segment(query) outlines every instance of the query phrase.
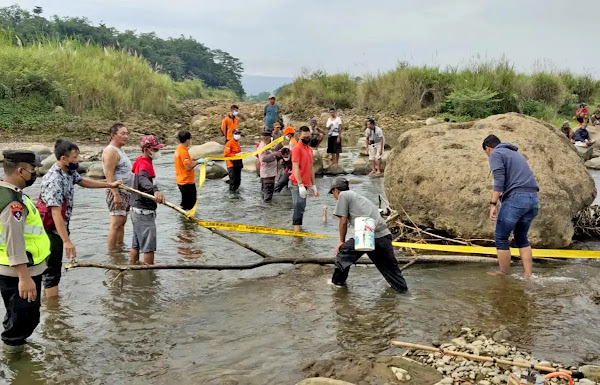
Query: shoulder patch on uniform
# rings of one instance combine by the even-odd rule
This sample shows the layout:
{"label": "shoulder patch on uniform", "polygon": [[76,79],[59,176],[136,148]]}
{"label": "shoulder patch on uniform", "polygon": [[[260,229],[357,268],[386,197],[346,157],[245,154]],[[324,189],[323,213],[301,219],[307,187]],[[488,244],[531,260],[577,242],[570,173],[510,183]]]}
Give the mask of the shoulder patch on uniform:
{"label": "shoulder patch on uniform", "polygon": [[15,219],[16,220],[20,222],[22,220],[23,216],[24,207],[22,204],[14,203],[16,204],[11,204],[10,207],[12,215]]}

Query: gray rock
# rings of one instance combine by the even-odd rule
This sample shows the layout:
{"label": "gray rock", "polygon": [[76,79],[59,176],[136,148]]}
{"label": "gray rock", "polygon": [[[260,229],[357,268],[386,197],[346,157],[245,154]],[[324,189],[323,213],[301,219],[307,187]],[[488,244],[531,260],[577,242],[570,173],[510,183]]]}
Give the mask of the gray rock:
{"label": "gray rock", "polygon": [[215,163],[211,163],[213,164],[207,164],[206,169],[206,178],[209,179],[220,179],[228,175],[228,171],[223,167]]}
{"label": "gray rock", "polygon": [[53,154],[53,150],[50,147],[42,145],[34,144],[36,145],[32,145],[27,149],[31,151],[32,151],[37,155],[49,155]]}
{"label": "gray rock", "polygon": [[427,119],[426,118],[425,124],[428,126],[439,124],[440,122],[437,118],[431,117]]}
{"label": "gray rock", "polygon": [[591,147],[587,147],[587,148],[575,146],[576,149],[579,156],[585,161],[592,159],[593,152],[593,148]]}
{"label": "gray rock", "polygon": [[439,381],[439,384],[448,385],[452,385],[453,383],[453,379],[449,377],[446,377]]}
{"label": "gray rock", "polygon": [[467,344],[464,338],[460,337],[462,338],[456,338],[451,340],[451,343],[455,346],[460,348],[464,348]]}
{"label": "gray rock", "polygon": [[326,175],[341,175],[346,174],[346,172],[343,167],[338,164],[339,165],[332,165],[324,169],[323,172]]}
{"label": "gray rock", "polygon": [[596,382],[583,378],[585,379],[580,379],[578,383],[580,385],[595,385],[596,383]]}
{"label": "gray rock", "polygon": [[478,382],[478,385],[491,385],[491,382],[486,380],[482,380]]}
{"label": "gray rock", "polygon": [[509,348],[502,346],[498,346],[493,349],[493,352],[494,356],[498,357],[502,357],[508,355],[510,351]]}
{"label": "gray rock", "polygon": [[354,384],[344,381],[338,380],[319,377],[314,377],[316,378],[309,378],[296,383],[296,385],[354,385]]}
{"label": "gray rock", "polygon": [[224,145],[220,144],[216,142],[209,142],[199,145],[193,146],[189,148],[189,152],[190,156],[194,159],[203,158],[210,156],[222,156],[224,149]]}
{"label": "gray rock", "polygon": [[86,175],[87,177],[95,179],[104,179],[105,177],[104,171],[103,168],[103,164],[100,162],[96,163],[92,163],[88,168]]}
{"label": "gray rock", "polygon": [[493,335],[493,339],[497,341],[501,341],[510,339],[511,337],[511,333],[507,330],[500,330]]}
{"label": "gray rock", "polygon": [[55,113],[62,113],[64,112],[64,108],[61,106],[56,106],[53,111]]}
{"label": "gray rock", "polygon": [[87,173],[87,172],[89,168],[93,163],[91,162],[80,162],[79,165],[79,167],[77,171],[78,173],[83,174]]}
{"label": "gray rock", "polygon": [[585,162],[585,166],[589,169],[591,169],[600,170],[600,157],[595,157],[597,158],[593,158]]}
{"label": "gray rock", "polygon": [[53,165],[56,161],[56,158],[54,154],[51,154],[42,161],[42,166],[39,168],[38,173],[40,175],[45,175]]}

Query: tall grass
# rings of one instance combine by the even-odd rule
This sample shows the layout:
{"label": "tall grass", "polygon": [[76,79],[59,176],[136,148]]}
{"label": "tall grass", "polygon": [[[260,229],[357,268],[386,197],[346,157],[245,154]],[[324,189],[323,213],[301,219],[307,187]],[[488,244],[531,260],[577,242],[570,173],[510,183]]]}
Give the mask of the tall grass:
{"label": "tall grass", "polygon": [[[382,112],[406,114],[416,112],[431,102],[438,112],[461,118],[478,118],[494,114],[514,111],[528,114],[543,119],[552,121],[562,114],[571,114],[581,101],[591,105],[600,98],[600,82],[588,75],[576,75],[566,71],[542,70],[527,74],[517,72],[511,62],[505,58],[497,60],[476,60],[461,68],[455,67],[442,68],[427,66],[418,67],[400,63],[395,70],[361,79],[346,75],[304,74],[282,89],[282,98],[294,105],[315,104],[323,107],[340,106],[355,108],[367,113]],[[344,91],[332,96],[334,88],[330,84],[340,84],[340,79],[344,80]],[[344,103],[335,104],[336,97],[342,99]]]}
{"label": "tall grass", "polygon": [[174,82],[168,75],[155,72],[147,61],[135,53],[71,41],[37,43],[26,46],[14,45],[9,33],[0,31],[0,101],[5,108],[29,97],[42,98],[52,105],[60,105],[70,114],[76,115],[91,114],[107,116],[114,116],[124,112],[138,111],[144,113],[161,114],[167,112],[172,99],[201,98],[230,98],[235,93],[225,90],[212,90],[205,88],[200,80],[189,80],[182,82]]}

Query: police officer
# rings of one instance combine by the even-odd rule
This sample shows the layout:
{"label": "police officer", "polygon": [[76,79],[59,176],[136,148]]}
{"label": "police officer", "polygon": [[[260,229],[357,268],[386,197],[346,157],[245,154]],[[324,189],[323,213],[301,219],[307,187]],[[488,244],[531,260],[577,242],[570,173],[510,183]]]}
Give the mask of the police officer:
{"label": "police officer", "polygon": [[42,219],[35,205],[29,197],[23,193],[22,189],[32,185],[36,178],[36,168],[40,166],[33,151],[4,151],[4,177],[0,184],[0,290],[6,309],[6,315],[4,321],[4,330],[0,336],[9,351],[19,351],[39,323],[40,315],[40,297],[42,274],[46,268],[46,259],[50,253],[50,242],[44,230]]}

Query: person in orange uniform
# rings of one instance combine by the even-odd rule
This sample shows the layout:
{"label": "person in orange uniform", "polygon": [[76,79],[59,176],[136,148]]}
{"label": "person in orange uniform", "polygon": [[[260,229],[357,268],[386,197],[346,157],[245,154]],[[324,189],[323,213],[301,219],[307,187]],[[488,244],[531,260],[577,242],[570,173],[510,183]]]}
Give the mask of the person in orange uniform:
{"label": "person in orange uniform", "polygon": [[221,131],[223,135],[226,139],[226,142],[230,141],[233,137],[234,130],[238,130],[238,127],[240,122],[240,118],[238,117],[239,109],[237,105],[231,105],[231,114],[228,115],[222,120]]}
{"label": "person in orange uniform", "polygon": [[[229,174],[229,190],[233,192],[237,190],[241,183],[241,172],[243,168],[243,164],[242,160],[227,160],[227,166]],[[223,157],[231,157],[236,155],[241,152],[241,147],[239,141],[241,136],[238,130],[233,130],[232,135],[232,139],[227,142],[224,150]]]}
{"label": "person in orange uniform", "polygon": [[197,192],[195,183],[194,168],[204,160],[200,159],[197,161],[192,160],[188,150],[191,142],[191,132],[183,130],[178,133],[178,138],[180,143],[176,150],[174,155],[175,161],[176,181],[182,197],[181,206],[184,210],[190,210],[195,206]]}
{"label": "person in orange uniform", "polygon": [[298,144],[298,143],[294,135],[295,135],[295,130],[293,127],[289,126],[284,129],[283,133],[284,133],[285,140],[288,144],[290,151],[292,150],[294,146]]}

